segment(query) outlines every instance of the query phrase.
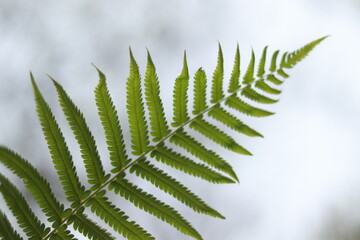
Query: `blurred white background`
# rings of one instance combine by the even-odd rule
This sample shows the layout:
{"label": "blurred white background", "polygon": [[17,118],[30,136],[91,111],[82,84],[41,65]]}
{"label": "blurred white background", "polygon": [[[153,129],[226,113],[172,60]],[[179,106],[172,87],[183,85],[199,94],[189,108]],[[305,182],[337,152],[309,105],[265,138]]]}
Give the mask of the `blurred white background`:
{"label": "blurred white background", "polygon": [[[171,111],[171,89],[174,80],[181,71],[183,50],[187,50],[189,67],[192,74],[202,66],[210,77],[216,64],[217,40],[222,44],[225,62],[226,78],[230,75],[236,44],[240,44],[243,72],[253,47],[258,57],[266,44],[272,50],[292,51],[309,42],[325,35],[331,35],[302,62],[289,72],[292,77],[284,84],[280,102],[270,108],[276,115],[266,119],[256,119],[247,122],[264,135],[265,139],[250,139],[237,135],[254,156],[249,158],[223,152],[234,166],[242,183],[224,186],[213,186],[187,178],[181,180],[190,184],[199,182],[192,189],[228,218],[221,220],[195,214],[171,199],[164,199],[180,209],[207,240],[275,240],[360,239],[360,170],[359,158],[360,126],[360,0],[290,0],[217,1],[211,0],[173,1],[169,0],[137,1],[122,0],[116,1],[40,1],[0,0],[0,144],[8,146],[26,157],[51,178],[54,173],[37,118],[29,76],[31,70],[63,129],[75,158],[79,158],[76,144],[60,110],[54,89],[46,74],[53,76],[61,83],[85,114],[96,138],[104,139],[94,103],[93,90],[98,80],[97,73],[89,63],[94,63],[106,73],[111,93],[122,116],[122,125],[127,127],[124,106],[124,86],[128,71],[128,46],[132,47],[142,72],[145,72],[146,46],[150,51],[157,67],[162,92],[169,118]],[[156,219],[138,211],[121,199],[124,210],[158,239],[190,239]],[[106,147],[98,141],[101,155],[106,158]],[[0,209],[4,208],[4,201],[0,197]],[[80,160],[78,164],[79,173],[83,171]],[[9,175],[7,170],[1,165],[1,171]],[[61,196],[63,191],[59,188],[56,193]]]}

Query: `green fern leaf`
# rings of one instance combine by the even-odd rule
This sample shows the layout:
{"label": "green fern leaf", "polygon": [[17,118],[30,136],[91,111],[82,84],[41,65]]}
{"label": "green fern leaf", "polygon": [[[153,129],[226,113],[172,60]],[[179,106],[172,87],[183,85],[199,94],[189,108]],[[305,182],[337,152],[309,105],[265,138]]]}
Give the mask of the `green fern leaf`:
{"label": "green fern leaf", "polygon": [[[215,152],[197,141],[183,129],[191,127],[219,145],[242,154],[251,154],[218,126],[207,121],[206,114],[221,124],[248,136],[254,137],[262,135],[244,123],[237,117],[225,109],[224,105],[244,114],[255,117],[264,117],[274,114],[259,107],[255,107],[238,97],[238,93],[250,101],[256,101],[258,105],[278,102],[265,94],[279,95],[282,91],[272,86],[284,83],[279,77],[288,78],[284,69],[291,68],[304,58],[307,54],[325,38],[320,38],[293,52],[285,52],[277,67],[278,50],[273,53],[268,74],[265,70],[267,47],[263,50],[255,76],[255,55],[253,51],[243,79],[244,86],[240,88],[240,51],[237,45],[234,63],[227,95],[223,91],[224,61],[220,43],[216,68],[213,74],[210,97],[211,106],[207,104],[207,81],[205,72],[201,68],[195,73],[193,108],[194,116],[189,116],[187,108],[188,100],[189,75],[185,53],[182,72],[175,82],[173,97],[174,116],[172,125],[177,129],[170,129],[167,123],[160,95],[160,87],[155,67],[148,51],[148,58],[143,89],[138,66],[130,49],[130,71],[126,86],[127,95],[126,99],[132,149],[134,155],[139,156],[132,159],[128,158],[118,115],[108,90],[105,75],[97,68],[100,80],[95,90],[96,105],[105,134],[111,161],[113,175],[106,175],[93,137],[82,114],[58,82],[52,79],[59,96],[60,104],[78,143],[91,189],[87,191],[78,179],[72,158],[62,133],[50,108],[40,92],[32,75],[31,80],[33,85],[38,113],[42,129],[49,148],[51,157],[68,201],[71,207],[66,210],[55,196],[48,182],[27,160],[5,147],[0,146],[0,163],[8,168],[22,180],[44,213],[51,227],[47,228],[35,215],[18,189],[4,176],[0,173],[0,192],[24,233],[29,239],[54,240],[74,240],[72,233],[68,228],[69,226],[83,234],[85,238],[93,240],[115,239],[110,233],[84,214],[86,206],[108,225],[129,240],[155,239],[151,235],[135,222],[129,221],[126,214],[104,196],[109,190],[113,190],[136,206],[168,223],[181,232],[196,239],[202,239],[197,230],[193,228],[189,222],[171,207],[124,178],[128,171],[146,180],[191,208],[197,212],[220,218],[224,218],[221,214],[212,208],[180,182],[146,160],[149,155],[156,160],[190,175],[215,183],[231,183],[239,181],[231,165]],[[0,210],[0,239],[22,239],[5,216]],[[206,164],[196,162],[192,159],[184,156],[175,148],[165,147],[167,139]],[[156,145],[150,145],[148,127],[154,140]],[[147,109],[143,108],[145,99]],[[149,123],[145,117],[149,115]]]}
{"label": "green fern leaf", "polygon": [[288,78],[289,76],[286,72],[285,73],[283,69],[278,69],[277,72],[277,74],[281,76],[281,77]]}
{"label": "green fern leaf", "polygon": [[58,202],[51,189],[49,184],[33,166],[26,160],[17,154],[3,146],[0,146],[0,161],[20,178],[21,178],[29,191],[30,191],[42,210],[48,218],[48,222],[53,222],[53,227],[57,226],[61,223],[62,215],[64,211],[64,206]]}
{"label": "green fern leaf", "polygon": [[239,98],[235,96],[230,96],[225,103],[228,106],[242,113],[246,114],[250,116],[257,117],[263,117],[275,114],[259,108],[257,108],[252,106],[246,103]]}
{"label": "green fern leaf", "polygon": [[233,93],[234,92],[240,88],[240,84],[239,80],[240,76],[240,53],[239,46],[237,43],[237,46],[234,63],[233,68],[230,79],[228,91],[229,93]]}
{"label": "green fern leaf", "polygon": [[42,129],[49,148],[54,165],[62,185],[67,196],[67,200],[71,202],[76,206],[85,196],[85,188],[81,184],[76,173],[75,167],[70,153],[62,133],[48,105],[42,95],[31,73],[31,79],[34,91],[38,114]]}
{"label": "green fern leaf", "polygon": [[260,80],[255,83],[255,87],[256,87],[261,90],[267,93],[275,95],[279,95],[281,92],[281,90],[279,90],[270,86],[263,80]]}
{"label": "green fern leaf", "polygon": [[112,182],[109,186],[109,190],[114,190],[115,192],[131,202],[136,206],[145,211],[168,223],[177,229],[181,232],[187,235],[196,237],[200,237],[194,228],[190,224],[190,223],[183,218],[175,209],[157,199],[152,195],[143,191],[142,189],[131,183],[127,180],[123,178],[125,176],[120,176],[116,182]]}
{"label": "green fern leaf", "polygon": [[277,70],[277,74],[281,76],[282,77],[287,78],[290,76],[282,69],[285,68],[287,65],[286,60],[288,56],[289,53],[287,52],[285,52],[282,57],[280,64],[280,69]]}
{"label": "green fern leaf", "polygon": [[106,240],[115,239],[115,237],[114,237],[104,229],[102,228],[96,223],[89,219],[87,215],[78,211],[75,215],[71,216],[68,221],[68,224],[72,224],[73,228],[81,233],[86,237],[88,237],[88,239],[95,240]]}
{"label": "green fern leaf", "polygon": [[265,73],[265,68],[266,58],[267,50],[268,46],[266,46],[263,51],[258,67],[257,77],[262,78]]}
{"label": "green fern leaf", "polygon": [[286,68],[287,62],[286,60],[289,54],[288,52],[285,52],[282,57],[280,64],[280,69],[284,68],[285,66]]}
{"label": "green fern leaf", "polygon": [[265,104],[272,104],[278,102],[278,100],[276,99],[272,99],[259,93],[249,86],[247,86],[241,91],[241,95],[242,95],[254,101]]}
{"label": "green fern leaf", "polygon": [[158,142],[170,133],[170,129],[169,128],[165,117],[163,105],[160,98],[160,88],[156,71],[155,67],[152,60],[149,51],[148,56],[147,68],[145,76],[145,97],[149,112],[150,118],[151,130],[152,128],[151,134],[154,136],[153,141]]}
{"label": "green fern leaf", "polygon": [[184,53],[183,68],[181,74],[176,78],[173,93],[173,121],[172,125],[173,127],[177,127],[188,121],[190,119],[188,114],[187,107],[188,99],[187,92],[189,84],[189,76],[187,63],[186,56],[186,52]]}
{"label": "green fern leaf", "polygon": [[120,171],[130,161],[126,153],[122,130],[119,124],[119,118],[116,110],[108,90],[106,82],[106,78],[104,74],[96,67],[99,74],[100,81],[95,90],[96,102],[98,109],[98,113],[103,126],[106,137],[108,148],[110,154],[110,158],[112,166],[115,167],[112,171],[115,172]]}
{"label": "green fern leaf", "polygon": [[60,227],[55,234],[51,236],[50,240],[78,240],[75,238],[74,237],[69,230],[67,230],[65,225],[64,225]]}
{"label": "green fern leaf", "polygon": [[0,239],[5,240],[23,240],[20,236],[14,229],[6,216],[1,210],[0,212]]}
{"label": "green fern leaf", "polygon": [[160,146],[153,150],[150,156],[159,161],[186,173],[203,179],[208,181],[212,183],[234,183],[233,180],[218,173],[203,164],[199,164],[188,158],[182,155],[171,150],[171,149],[164,146]]}
{"label": "green fern leaf", "polygon": [[218,155],[214,152],[206,148],[200,143],[193,138],[191,136],[187,135],[185,131],[181,130],[182,131],[178,131],[171,137],[170,142],[174,143],[179,146],[183,148],[190,153],[211,166],[223,172],[228,174],[237,181],[238,181],[237,175],[232,168],[230,164],[229,164]]}
{"label": "green fern leaf", "polygon": [[222,51],[221,46],[219,43],[218,48],[219,48],[218,53],[217,65],[215,70],[213,74],[212,84],[211,91],[211,98],[210,102],[212,103],[216,103],[217,102],[221,99],[224,98],[223,88],[224,68],[223,64],[224,64]]}
{"label": "green fern leaf", "polygon": [[237,153],[245,155],[252,155],[250,152],[238,144],[235,140],[219,129],[202,118],[201,117],[197,117],[190,125],[190,127],[194,129],[203,135],[217,143],[222,146]]}
{"label": "green fern leaf", "polygon": [[284,82],[280,80],[277,78],[277,76],[276,78],[274,74],[268,74],[266,79],[273,83],[277,85],[280,85]]}
{"label": "green fern leaf", "polygon": [[[225,218],[219,213],[210,207],[202,200],[196,195],[183,185],[173,178],[169,176],[161,170],[157,168],[144,159],[143,160],[132,166],[130,172],[133,173],[150,182],[155,186],[174,197],[197,212],[220,218]],[[197,238],[199,238],[198,234],[195,229],[190,236]]]}
{"label": "green fern leaf", "polygon": [[252,52],[251,59],[246,72],[243,78],[243,84],[248,84],[252,83],[255,79],[254,80],[254,75],[255,59],[255,55],[253,49]]}
{"label": "green fern leaf", "polygon": [[263,137],[263,135],[262,135],[255,130],[245,124],[237,118],[218,105],[217,105],[209,111],[208,115],[220,122],[234,130],[238,131],[238,132],[246,135],[252,137]]}
{"label": "green fern leaf", "polygon": [[0,173],[0,190],[7,204],[15,217],[17,218],[17,222],[29,239],[40,239],[46,235],[50,230],[49,228],[45,228],[45,225],[38,219],[30,208],[25,199],[18,189],[4,176]]}
{"label": "green fern leaf", "polygon": [[96,195],[96,197],[91,199],[86,205],[91,206],[91,211],[95,213],[98,216],[116,231],[123,235],[126,238],[130,240],[154,240],[155,238],[153,237],[137,224],[134,222],[129,222],[127,217],[124,212],[121,211],[109,202],[107,198],[102,195],[106,194],[104,190]]}
{"label": "green fern leaf", "polygon": [[145,117],[144,106],[142,99],[141,86],[141,79],[138,66],[133,56],[131,49],[130,50],[130,74],[127,81],[127,110],[129,121],[133,154],[137,156],[149,151],[151,149],[149,145],[148,129]]}
{"label": "green fern leaf", "polygon": [[277,68],[277,57],[280,51],[278,50],[274,52],[272,56],[270,68],[269,67],[270,72],[275,72]]}
{"label": "green fern leaf", "polygon": [[207,82],[206,75],[204,70],[200,68],[196,73],[194,77],[194,95],[193,114],[197,115],[201,113],[206,109],[208,108],[206,101],[206,92]]}
{"label": "green fern leaf", "polygon": [[285,65],[286,68],[293,68],[296,64],[302,60],[318,45],[329,36],[325,36],[325,37],[320,38],[307,44],[303,47],[291,53],[288,58]]}
{"label": "green fern leaf", "polygon": [[58,82],[52,79],[58,93],[59,101],[64,113],[80,147],[82,156],[84,162],[89,183],[93,185],[91,189],[95,189],[97,188],[108,179],[109,176],[105,176],[105,174],[99,154],[97,150],[95,140],[88,127],[82,113],[80,111],[72,101],[63,88]]}

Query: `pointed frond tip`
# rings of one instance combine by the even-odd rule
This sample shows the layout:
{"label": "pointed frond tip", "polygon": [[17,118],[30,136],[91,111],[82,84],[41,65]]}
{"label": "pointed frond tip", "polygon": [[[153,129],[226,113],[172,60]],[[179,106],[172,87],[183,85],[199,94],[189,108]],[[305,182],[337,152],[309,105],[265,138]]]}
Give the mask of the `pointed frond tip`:
{"label": "pointed frond tip", "polygon": [[[194,73],[189,73],[186,50],[184,51],[181,72],[174,81],[172,100],[161,98],[162,83],[148,48],[146,70],[142,73],[129,46],[129,73],[126,83],[126,97],[112,97],[108,88],[108,81],[102,70],[93,63],[98,75],[98,83],[94,91],[96,108],[105,138],[103,143],[94,137],[83,114],[57,80],[48,75],[57,91],[59,102],[78,147],[83,163],[77,163],[70,152],[66,139],[49,104],[44,97],[31,71],[30,76],[36,104],[36,109],[52,163],[63,190],[54,195],[53,187],[40,171],[27,160],[8,148],[0,145],[0,164],[8,169],[21,180],[32,195],[47,219],[41,219],[33,212],[22,192],[1,171],[0,176],[0,184],[1,206],[6,205],[9,210],[8,217],[0,209],[0,239],[22,239],[63,240],[76,240],[74,231],[81,233],[84,239],[95,240],[106,240],[119,238],[113,232],[120,234],[128,240],[156,239],[136,221],[142,216],[135,216],[133,221],[126,213],[128,204],[120,204],[118,199],[108,198],[112,191],[136,207],[170,225],[180,232],[195,239],[203,239],[197,229],[192,225],[190,217],[183,216],[176,208],[178,204],[170,205],[158,197],[158,192],[150,193],[147,185],[136,186],[129,177],[140,177],[196,212],[220,219],[226,219],[223,215],[209,205],[191,189],[192,180],[187,181],[189,186],[185,186],[184,175],[201,179],[214,184],[226,184],[240,182],[231,161],[223,159],[226,151],[248,156],[253,155],[247,150],[246,141],[240,142],[237,134],[243,134],[243,137],[264,137],[252,127],[251,117],[265,117],[275,114],[266,108],[276,103],[285,79],[289,77],[289,70],[306,57],[326,36],[311,42],[292,52],[269,51],[265,46],[259,56],[255,57],[255,51],[251,50],[251,57],[241,76],[239,44],[237,45],[231,73],[226,80],[222,47],[218,44],[217,62],[211,76],[201,67]],[[172,123],[168,123],[167,107],[173,101]],[[106,146],[108,151],[107,156],[100,158],[98,146]],[[126,107],[118,113],[116,101],[125,101]],[[82,180],[77,172],[79,165],[86,173]],[[123,125],[121,121],[123,117],[128,119],[128,125]],[[109,175],[104,166],[112,165]],[[223,88],[224,82],[228,83],[227,92]],[[84,213],[88,210],[93,211],[91,216]],[[87,180],[89,184],[85,185],[81,182]],[[188,110],[190,102],[192,109]]]}
{"label": "pointed frond tip", "polygon": [[327,38],[330,36],[325,36],[323,37],[318,39],[311,42],[307,44],[301,48],[288,54],[285,64],[286,69],[287,68],[291,68],[294,67],[297,63],[304,59],[314,48]]}
{"label": "pointed frond tip", "polygon": [[99,77],[101,81],[105,81],[106,79],[105,75],[101,69],[100,71],[100,68],[96,65],[93,63],[90,64],[97,70],[97,71],[99,75]]}
{"label": "pointed frond tip", "polygon": [[171,125],[174,127],[177,127],[183,124],[189,120],[190,118],[187,107],[188,99],[188,92],[187,94],[189,83],[189,79],[190,79],[188,71],[188,67],[186,57],[186,53],[184,53],[183,66],[181,74],[176,78],[173,90],[173,121]]}
{"label": "pointed frond tip", "polygon": [[217,65],[215,70],[214,71],[212,80],[211,93],[211,103],[215,103],[224,98],[223,88],[224,70],[224,62],[222,50],[220,43],[218,45],[218,52]]}
{"label": "pointed frond tip", "polygon": [[228,92],[230,93],[234,92],[240,88],[240,84],[239,80],[240,76],[240,51],[239,44],[237,44],[233,68],[231,75],[231,79],[230,77]]}

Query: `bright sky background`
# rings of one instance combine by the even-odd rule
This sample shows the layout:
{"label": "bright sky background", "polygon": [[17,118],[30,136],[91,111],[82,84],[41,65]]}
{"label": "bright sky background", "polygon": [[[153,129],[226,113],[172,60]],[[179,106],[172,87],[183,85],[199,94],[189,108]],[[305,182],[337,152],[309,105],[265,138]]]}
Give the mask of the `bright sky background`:
{"label": "bright sky background", "polygon": [[[276,115],[266,119],[255,119],[248,122],[264,135],[265,139],[251,139],[237,136],[255,156],[244,157],[224,152],[226,158],[234,164],[241,183],[227,186],[213,186],[185,177],[182,181],[195,185],[192,189],[227,217],[225,221],[191,213],[188,209],[183,208],[184,213],[207,240],[265,240],[303,240],[332,239],[338,233],[351,231],[360,225],[359,121],[360,123],[360,1],[356,0],[269,0],[237,1],[233,0],[151,1],[92,1],[88,0],[52,2],[10,0],[0,0],[0,143],[18,151],[51,177],[55,171],[46,167],[51,165],[37,119],[29,75],[31,69],[39,85],[63,127],[74,156],[79,157],[76,146],[59,107],[54,89],[45,74],[50,74],[60,82],[83,111],[97,139],[103,139],[102,130],[96,113],[93,92],[99,78],[90,63],[94,63],[106,72],[113,98],[117,100],[118,111],[124,115],[124,86],[128,71],[128,46],[132,47],[142,72],[145,72],[146,46],[150,51],[157,68],[166,110],[171,113],[171,89],[174,80],[181,70],[183,52],[186,48],[191,74],[202,66],[210,77],[216,63],[217,41],[222,44],[225,62],[226,77],[229,77],[237,42],[241,49],[243,71],[253,48],[258,57],[266,44],[271,52],[277,49],[292,51],[309,42],[325,35],[331,36],[290,72],[291,78],[284,84],[280,103],[268,108],[276,111]],[[125,209],[132,209],[129,213],[159,239],[189,239],[159,221],[140,213],[122,200]],[[105,146],[99,143],[101,156],[106,156]],[[176,201],[166,199],[168,203],[178,206]],[[122,117],[122,123],[126,126],[126,118]],[[0,165],[1,172],[9,173]],[[0,197],[1,210],[4,203]]]}

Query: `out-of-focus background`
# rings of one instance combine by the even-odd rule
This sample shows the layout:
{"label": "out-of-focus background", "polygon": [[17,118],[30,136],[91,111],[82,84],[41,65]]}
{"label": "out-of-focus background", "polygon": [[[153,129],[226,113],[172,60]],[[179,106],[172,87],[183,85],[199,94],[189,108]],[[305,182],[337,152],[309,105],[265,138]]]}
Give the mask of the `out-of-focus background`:
{"label": "out-of-focus background", "polygon": [[[174,200],[160,197],[180,209],[207,240],[265,240],[311,240],[360,239],[360,126],[360,1],[356,0],[271,0],[237,1],[233,0],[151,1],[94,1],[90,0],[70,1],[40,1],[0,0],[0,144],[10,147],[27,158],[51,179],[55,173],[38,123],[29,76],[31,70],[60,123],[75,159],[80,159],[76,143],[59,107],[55,91],[46,74],[53,76],[60,82],[83,111],[98,142],[101,157],[107,158],[106,147],[102,142],[104,138],[94,102],[93,92],[98,80],[97,73],[90,63],[94,63],[106,73],[111,93],[117,105],[123,126],[127,126],[124,105],[125,92],[124,87],[128,72],[128,47],[131,46],[143,74],[145,70],[146,47],[150,50],[158,72],[162,93],[169,119],[171,111],[171,88],[182,67],[182,54],[186,48],[191,74],[202,66],[210,77],[216,64],[217,40],[222,44],[225,62],[226,77],[229,77],[237,42],[241,49],[243,71],[253,48],[258,57],[264,45],[269,45],[269,50],[291,51],[322,36],[331,35],[302,62],[290,71],[291,78],[284,84],[280,103],[268,108],[276,111],[276,115],[266,119],[246,120],[264,135],[265,139],[251,139],[236,135],[245,146],[252,151],[254,157],[244,157],[224,151],[224,155],[236,167],[241,183],[224,186],[213,186],[181,175],[181,181],[187,183],[211,205],[228,218],[221,220],[195,214]],[[141,213],[124,200],[117,200],[121,208],[159,239],[190,239],[145,213]],[[1,165],[0,169],[23,189],[22,183]],[[56,194],[60,197],[64,194],[55,178]],[[77,165],[83,180],[84,171],[79,160]],[[139,185],[149,188],[148,184],[133,178]],[[0,209],[5,208],[4,200],[0,197]]]}

